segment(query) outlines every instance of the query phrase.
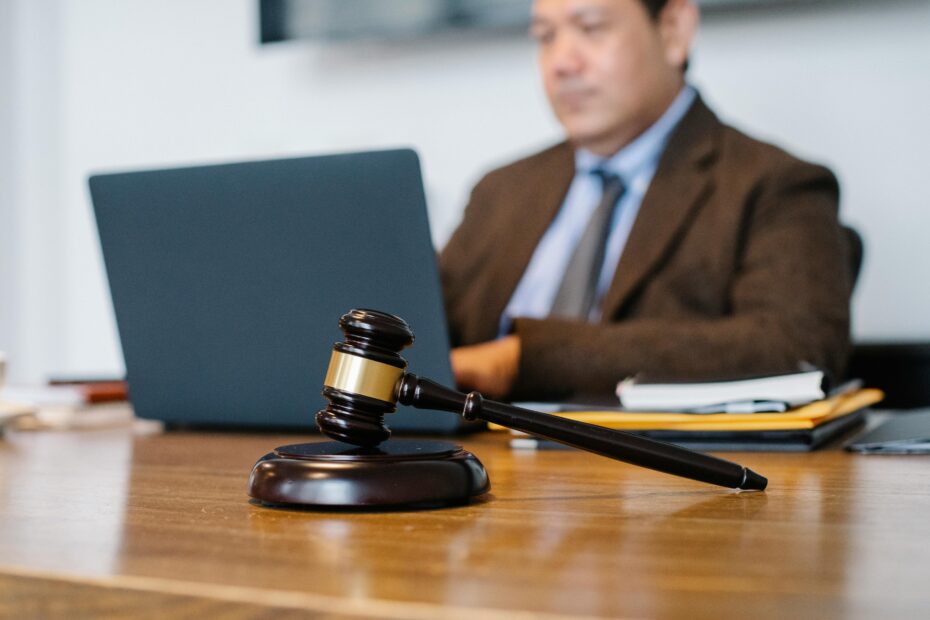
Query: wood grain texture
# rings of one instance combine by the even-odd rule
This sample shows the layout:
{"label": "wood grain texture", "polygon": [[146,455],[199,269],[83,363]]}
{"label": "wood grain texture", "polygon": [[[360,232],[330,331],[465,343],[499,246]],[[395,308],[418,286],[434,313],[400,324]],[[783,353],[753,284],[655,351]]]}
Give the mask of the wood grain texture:
{"label": "wood grain texture", "polygon": [[468,506],[429,511],[380,513],[267,509],[248,501],[246,479],[255,460],[276,446],[306,439],[298,436],[186,433],[134,437],[127,431],[12,433],[0,444],[0,617],[90,616],[151,614],[154,605],[168,615],[202,615],[233,618],[284,617],[303,611],[309,617],[396,618],[668,617],[672,618],[771,617],[840,618],[925,617],[930,609],[930,564],[923,549],[930,538],[930,485],[925,474],[930,461],[922,457],[866,457],[834,451],[805,454],[726,454],[731,459],[770,477],[767,493],[738,493],[633,467],[576,451],[511,452],[502,433],[461,438],[461,443],[483,461],[491,477],[492,493]]}

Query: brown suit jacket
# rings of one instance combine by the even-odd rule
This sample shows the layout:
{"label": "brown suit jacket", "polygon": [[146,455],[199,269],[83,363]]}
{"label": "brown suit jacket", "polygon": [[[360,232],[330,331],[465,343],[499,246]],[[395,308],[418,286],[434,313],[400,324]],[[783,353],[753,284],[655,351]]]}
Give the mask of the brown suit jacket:
{"label": "brown suit jacket", "polygon": [[[602,322],[594,324],[559,319],[517,319],[514,326],[523,346],[514,397],[536,398],[610,392],[620,378],[639,372],[666,378],[699,379],[795,371],[802,360],[838,373],[844,368],[849,342],[849,300],[852,286],[848,244],[837,218],[838,185],[830,170],[804,162],[722,124],[699,97],[672,135],[647,192],[604,301]],[[489,173],[475,186],[461,224],[441,254],[440,267],[451,336],[456,346],[495,339],[500,318],[536,247],[562,203],[574,174],[573,147],[564,143]]]}

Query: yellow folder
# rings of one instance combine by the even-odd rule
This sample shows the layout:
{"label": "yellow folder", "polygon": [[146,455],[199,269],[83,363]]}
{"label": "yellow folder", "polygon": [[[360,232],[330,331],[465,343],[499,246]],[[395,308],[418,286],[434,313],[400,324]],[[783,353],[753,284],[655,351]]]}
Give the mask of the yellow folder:
{"label": "yellow folder", "polygon": [[[705,431],[780,430],[811,429],[830,420],[853,413],[881,401],[885,395],[879,389],[861,389],[856,391],[814,402],[781,413],[717,414],[697,414],[666,412],[584,411],[567,411],[550,414],[557,416],[610,428],[626,430],[682,430]],[[491,430],[507,430],[499,425],[490,424]]]}

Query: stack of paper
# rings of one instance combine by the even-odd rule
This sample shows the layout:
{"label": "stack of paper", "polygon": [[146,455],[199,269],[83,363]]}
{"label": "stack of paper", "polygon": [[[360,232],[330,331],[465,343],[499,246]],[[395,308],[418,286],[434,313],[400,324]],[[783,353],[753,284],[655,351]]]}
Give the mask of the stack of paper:
{"label": "stack of paper", "polygon": [[822,399],[826,396],[824,385],[824,372],[817,370],[805,372],[728,381],[678,383],[659,383],[645,382],[640,378],[633,377],[619,383],[616,392],[624,408],[636,411],[684,411],[700,413],[715,412],[735,412],[782,411]]}
{"label": "stack of paper", "polygon": [[[689,413],[667,412],[639,412],[606,410],[594,411],[562,411],[551,413],[557,416],[611,428],[627,430],[722,430],[726,431],[810,429],[831,420],[860,410],[881,401],[884,395],[878,389],[862,389],[854,392],[815,402],[781,413],[730,414],[726,413],[697,415]],[[491,425],[495,430],[503,427]]]}
{"label": "stack of paper", "polygon": [[[101,383],[96,385],[61,385],[5,386],[0,401],[0,420],[6,419],[6,424],[19,430],[89,428],[123,426],[132,425],[135,419],[132,409],[125,400],[125,386],[119,394],[115,384]],[[4,412],[13,412],[4,416]]]}
{"label": "stack of paper", "polygon": [[[810,450],[861,423],[863,409],[881,401],[884,395],[879,389],[860,389],[794,408],[782,413],[760,413],[738,414],[729,413],[701,414],[674,412],[641,412],[610,410],[582,410],[552,411],[552,415],[615,429],[633,432],[654,438],[698,449],[717,450]],[[525,448],[548,447],[531,438],[514,439],[513,447]],[[491,425],[492,430],[504,430],[501,426]]]}
{"label": "stack of paper", "polygon": [[35,412],[34,408],[16,403],[10,403],[0,399],[0,436],[2,436],[6,427],[11,426],[27,418],[31,418]]}

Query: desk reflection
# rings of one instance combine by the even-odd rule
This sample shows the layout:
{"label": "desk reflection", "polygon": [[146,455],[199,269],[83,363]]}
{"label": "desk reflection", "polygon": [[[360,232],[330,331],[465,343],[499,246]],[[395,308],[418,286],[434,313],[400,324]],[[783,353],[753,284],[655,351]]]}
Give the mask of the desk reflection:
{"label": "desk reflection", "polygon": [[118,565],[123,528],[126,515],[129,480],[133,455],[133,437],[122,430],[109,431],[63,432],[9,432],[0,455],[0,548],[7,563],[12,559],[29,568],[63,570],[96,574],[112,574]]}
{"label": "desk reflection", "polygon": [[[922,475],[923,459],[859,457],[838,452],[739,455],[737,459],[770,477],[767,493],[739,493],[672,477],[574,451],[513,453],[499,436],[464,437],[462,443],[482,459],[492,478],[492,493],[480,502],[453,508],[407,512],[321,512],[267,508],[251,503],[246,493],[248,474],[254,461],[273,447],[301,439],[240,434],[171,433],[141,438],[122,431],[76,433],[17,433],[0,448],[0,567],[51,571],[60,575],[147,578],[192,592],[199,586],[223,586],[209,597],[240,589],[252,600],[262,592],[300,592],[314,600],[338,610],[337,602],[413,604],[421,615],[467,616],[524,610],[569,616],[703,617],[873,617],[877,615],[916,615],[930,604],[924,583],[929,572],[921,551],[930,534],[930,485]],[[365,608],[365,613],[402,615],[411,609]]]}

